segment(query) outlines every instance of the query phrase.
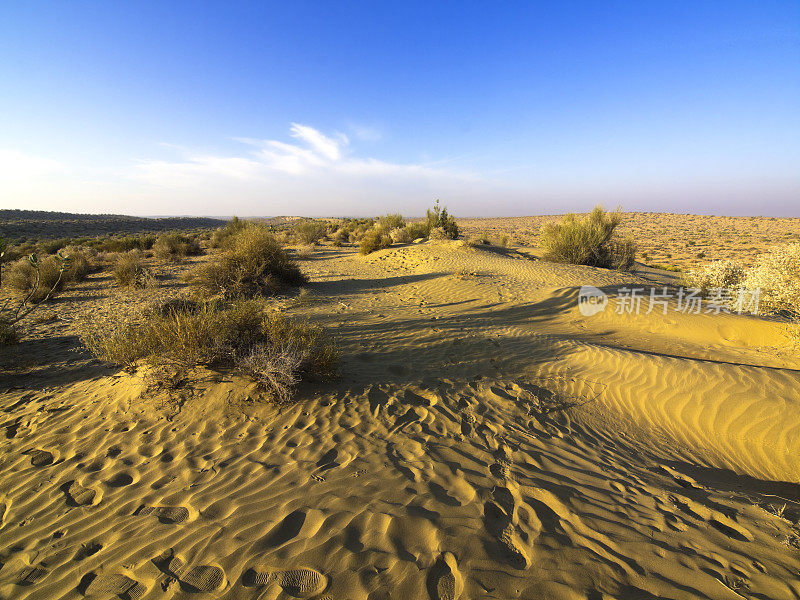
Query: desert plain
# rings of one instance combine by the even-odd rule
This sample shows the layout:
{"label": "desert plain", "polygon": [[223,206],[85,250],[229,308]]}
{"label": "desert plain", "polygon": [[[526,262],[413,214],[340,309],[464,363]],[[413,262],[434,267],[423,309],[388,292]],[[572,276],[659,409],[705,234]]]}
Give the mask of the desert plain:
{"label": "desert plain", "polygon": [[[800,360],[779,319],[748,315],[667,310],[616,311],[621,289],[676,286],[676,273],[651,266],[686,266],[725,257],[747,261],[773,243],[800,241],[800,220],[627,214],[622,224],[649,257],[628,272],[542,261],[536,239],[541,224],[554,217],[460,220],[463,238],[394,245],[363,256],[352,244],[290,248],[310,282],[301,291],[271,297],[270,308],[324,327],[341,354],[337,379],[301,382],[289,403],[272,401],[253,381],[234,373],[202,369],[192,381],[154,388],[146,368],[121,370],[96,360],[79,341],[86,323],[127,318],[141,305],[185,294],[183,273],[214,256],[215,250],[177,262],[146,257],[157,278],[145,288],[119,288],[107,270],[93,273],[32,313],[20,343],[0,349],[0,597],[9,599],[180,598],[379,600],[531,599],[632,600],[721,599],[797,600],[800,596]],[[578,309],[580,287],[593,286],[609,296],[607,309],[587,317]],[[464,238],[483,233],[510,238],[507,244],[468,244]]]}

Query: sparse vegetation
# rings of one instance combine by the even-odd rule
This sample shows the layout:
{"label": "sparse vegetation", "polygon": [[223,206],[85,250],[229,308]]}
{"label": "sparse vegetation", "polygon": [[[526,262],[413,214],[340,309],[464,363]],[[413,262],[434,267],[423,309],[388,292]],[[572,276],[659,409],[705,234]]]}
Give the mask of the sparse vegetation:
{"label": "sparse vegetation", "polygon": [[616,235],[616,230],[620,223],[620,216],[618,212],[608,213],[598,206],[588,216],[582,217],[572,214],[567,215],[560,223],[546,225],[542,233],[542,244],[545,250],[545,258],[552,261],[606,268],[629,269],[635,262],[635,245],[632,239],[623,239]]}
{"label": "sparse vegetation", "polygon": [[219,295],[226,298],[249,297],[259,294],[272,295],[290,286],[298,286],[308,281],[297,265],[289,256],[274,236],[263,226],[252,224],[230,235],[225,243],[225,248],[207,262],[196,267],[188,276],[188,281],[196,286],[205,295]]}
{"label": "sparse vegetation", "polygon": [[401,214],[386,214],[388,215],[381,216],[378,220],[378,224],[386,231],[405,227],[405,220]]}
{"label": "sparse vegetation", "polygon": [[268,312],[263,302],[251,299],[231,303],[178,301],[169,303],[148,311],[135,321],[118,324],[98,324],[86,330],[82,338],[87,348],[99,359],[118,366],[131,367],[140,363],[156,367],[166,366],[179,371],[186,371],[199,366],[238,371],[260,383],[276,400],[287,401],[299,380],[308,377],[329,377],[335,374],[339,355],[321,329],[306,323],[291,320],[275,312]]}
{"label": "sparse vegetation", "polygon": [[771,252],[760,255],[756,260],[753,266],[746,271],[742,284],[744,288],[749,290],[760,289],[760,308],[762,312],[777,311],[790,311],[795,317],[800,318],[800,243],[794,243],[774,248]]}

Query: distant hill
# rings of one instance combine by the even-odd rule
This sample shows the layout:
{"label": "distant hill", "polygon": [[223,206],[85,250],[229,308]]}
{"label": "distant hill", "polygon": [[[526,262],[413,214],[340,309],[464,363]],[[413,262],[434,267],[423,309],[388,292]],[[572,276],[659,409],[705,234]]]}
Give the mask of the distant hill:
{"label": "distant hill", "polygon": [[173,230],[211,229],[222,225],[226,222],[221,219],[201,217],[174,217],[152,218],[110,214],[84,214],[8,209],[1,209],[0,214],[0,235],[10,241],[75,237],[91,237],[118,234],[152,233]]}

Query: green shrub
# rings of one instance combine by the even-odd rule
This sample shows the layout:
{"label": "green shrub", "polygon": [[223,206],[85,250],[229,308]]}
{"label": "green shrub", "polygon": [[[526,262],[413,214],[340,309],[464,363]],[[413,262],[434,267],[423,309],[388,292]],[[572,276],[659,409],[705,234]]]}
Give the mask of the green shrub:
{"label": "green shrub", "polygon": [[197,241],[190,237],[176,233],[168,233],[159,236],[152,247],[155,254],[161,258],[175,260],[183,257],[200,255],[202,251]]}
{"label": "green shrub", "polygon": [[309,377],[330,377],[336,374],[338,354],[321,329],[303,322],[290,320],[275,312],[267,312],[265,305],[255,300],[245,300],[228,304],[217,302],[175,302],[148,312],[138,320],[113,323],[96,323],[84,331],[82,337],[85,346],[98,358],[112,364],[129,367],[141,362],[152,366],[165,366],[186,370],[199,366],[238,371],[254,379],[278,400],[287,401],[298,380]]}
{"label": "green shrub", "polygon": [[621,221],[619,213],[606,213],[599,205],[588,216],[580,217],[569,213],[559,224],[547,224],[542,233],[542,244],[545,250],[544,258],[552,261],[606,268],[627,269],[634,265],[636,249],[633,240],[619,238],[615,231]]}
{"label": "green shrub", "polygon": [[455,220],[452,216],[448,214],[447,208],[440,208],[438,198],[432,210],[428,209],[426,215],[426,220],[425,224],[428,237],[433,229],[441,228],[445,233],[446,238],[455,239],[459,236],[459,229]]}
{"label": "green shrub", "polygon": [[247,227],[250,226],[250,222],[238,218],[235,215],[226,225],[214,231],[211,237],[211,247],[218,248],[225,246],[227,240]]}
{"label": "green shrub", "polygon": [[250,297],[259,294],[274,294],[290,286],[300,286],[308,280],[272,234],[264,226],[252,225],[230,235],[225,247],[207,263],[199,265],[189,274],[188,279],[207,295],[221,295],[227,298],[242,297]]}
{"label": "green shrub", "polygon": [[392,238],[381,230],[376,228],[365,234],[361,240],[360,247],[360,253],[365,255],[390,246],[392,242]]}

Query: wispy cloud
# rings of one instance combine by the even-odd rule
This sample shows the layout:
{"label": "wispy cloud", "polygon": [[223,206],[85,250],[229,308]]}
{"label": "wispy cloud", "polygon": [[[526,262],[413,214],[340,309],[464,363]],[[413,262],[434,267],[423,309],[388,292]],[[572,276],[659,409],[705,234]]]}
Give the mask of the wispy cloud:
{"label": "wispy cloud", "polygon": [[56,175],[65,172],[65,166],[59,161],[52,159],[25,153],[17,150],[0,148],[0,177],[6,183],[13,181],[27,181],[32,178]]}
{"label": "wispy cloud", "polygon": [[357,157],[353,155],[349,138],[344,134],[327,135],[312,127],[293,122],[288,133],[296,142],[289,142],[271,139],[234,138],[239,142],[249,147],[237,155],[215,156],[188,153],[179,161],[147,160],[140,161],[135,170],[137,177],[147,183],[169,187],[206,186],[210,179],[222,179],[260,181],[267,181],[276,176],[293,176],[305,182],[312,179],[343,177],[352,178],[361,177],[367,179],[375,177],[395,176],[413,178],[438,178],[472,180],[480,179],[475,174],[452,171],[421,164],[394,163],[368,157]]}

